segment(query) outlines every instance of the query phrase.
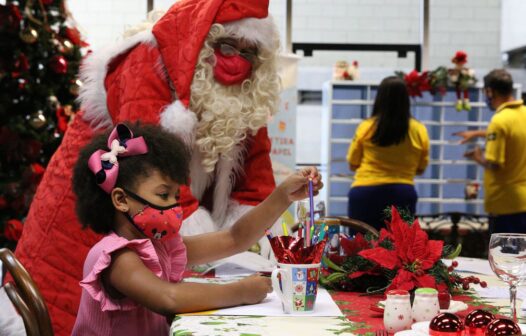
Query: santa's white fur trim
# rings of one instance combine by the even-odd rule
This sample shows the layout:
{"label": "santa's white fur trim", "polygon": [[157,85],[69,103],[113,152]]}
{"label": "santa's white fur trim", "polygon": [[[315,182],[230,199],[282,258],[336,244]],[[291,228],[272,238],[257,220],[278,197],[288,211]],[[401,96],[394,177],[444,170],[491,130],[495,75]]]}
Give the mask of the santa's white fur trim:
{"label": "santa's white fur trim", "polygon": [[213,197],[213,209],[212,216],[215,221],[219,223],[224,223],[227,212],[229,199],[232,189],[236,182],[236,176],[241,175],[246,151],[245,144],[243,143],[233,147],[231,154],[232,160],[222,156],[219,160],[216,166],[216,170],[215,187]]}
{"label": "santa's white fur trim", "polygon": [[194,146],[191,159],[189,172],[190,170],[191,191],[193,196],[199,200],[201,200],[204,193],[206,189],[210,184],[214,176],[213,172],[208,173],[204,169],[202,162],[202,156],[197,146]]}
{"label": "santa's white fur trim", "polygon": [[180,234],[184,236],[190,236],[210,232],[214,232],[219,230],[218,226],[214,222],[209,212],[204,207],[200,207],[186,219],[184,220],[180,230]]}
{"label": "santa's white fur trim", "polygon": [[[235,224],[241,217],[256,207],[249,205],[245,205],[241,204],[234,200],[230,200],[228,206],[226,217],[224,222],[221,228],[229,228]],[[273,254],[267,237],[263,236],[258,242],[260,249],[260,254],[268,259],[273,258]],[[279,219],[274,223],[273,223],[269,229],[273,236],[278,236],[283,235],[283,231]]]}
{"label": "santa's white fur trim", "polygon": [[229,228],[233,226],[242,216],[252,210],[255,206],[241,204],[234,200],[229,200],[228,203],[227,211],[224,222],[222,226],[224,228]]}
{"label": "santa's white fur trim", "polygon": [[272,17],[270,15],[263,19],[247,18],[222,24],[229,35],[247,40],[256,44],[269,51],[273,51],[278,47],[279,41],[279,32]]}
{"label": "santa's white fur trim", "polygon": [[195,138],[195,127],[197,123],[197,118],[196,114],[188,109],[178,100],[166,106],[160,116],[160,125],[165,129],[172,133],[177,135],[192,149]]}
{"label": "santa's white fur trim", "polygon": [[139,43],[147,43],[153,46],[156,46],[156,41],[151,31],[144,31],[129,38],[124,39],[113,45],[94,52],[86,57],[83,62],[80,69],[80,78],[83,82],[78,99],[84,112],[83,117],[86,121],[89,121],[92,127],[97,128],[112,127],[112,121],[107,108],[107,97],[104,82],[107,72],[109,63],[117,56],[127,51]]}

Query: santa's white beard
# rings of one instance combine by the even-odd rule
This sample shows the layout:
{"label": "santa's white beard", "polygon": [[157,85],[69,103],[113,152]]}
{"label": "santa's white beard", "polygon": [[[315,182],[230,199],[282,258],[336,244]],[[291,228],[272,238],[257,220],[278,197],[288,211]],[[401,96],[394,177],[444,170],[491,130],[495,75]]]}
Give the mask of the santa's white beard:
{"label": "santa's white beard", "polygon": [[[198,80],[194,79],[190,109],[196,113],[199,119],[196,131],[196,144],[203,158],[203,165],[206,172],[212,172],[220,156],[224,156],[229,159],[233,159],[230,155],[234,147],[242,142],[248,134],[255,134],[259,128],[265,126],[271,113],[266,106],[257,107],[254,103],[263,99],[258,92],[250,89],[250,82],[246,80],[243,85],[224,86],[219,84],[214,80],[213,75],[208,75]],[[201,88],[196,90],[197,85]]]}
{"label": "santa's white beard", "polygon": [[213,42],[206,42],[198,58],[191,89],[190,109],[197,114],[199,120],[196,129],[196,145],[202,156],[203,169],[207,172],[213,172],[220,156],[230,160],[234,159],[233,150],[236,146],[241,144],[248,135],[253,135],[268,122],[269,117],[276,112],[279,99],[279,79],[277,74],[275,57],[267,55],[258,56],[258,66],[255,66],[251,77],[239,85],[225,86],[216,82],[213,75],[214,51],[212,47]]}

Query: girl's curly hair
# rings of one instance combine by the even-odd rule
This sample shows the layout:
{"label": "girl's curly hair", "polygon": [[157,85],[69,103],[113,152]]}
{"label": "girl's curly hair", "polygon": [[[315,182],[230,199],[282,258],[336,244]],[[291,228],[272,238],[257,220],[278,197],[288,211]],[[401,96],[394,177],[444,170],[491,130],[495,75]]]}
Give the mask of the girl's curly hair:
{"label": "girl's curly hair", "polygon": [[[125,123],[133,133],[134,137],[143,136],[148,148],[147,154],[118,158],[119,170],[116,186],[122,187],[134,190],[138,181],[142,177],[148,177],[154,169],[180,184],[188,184],[190,152],[183,142],[176,136],[158,126]],[[84,228],[88,227],[98,233],[105,234],[113,230],[115,210],[109,194],[102,190],[96,182],[95,174],[88,167],[88,160],[95,151],[100,149],[108,151],[107,140],[112,130],[96,137],[81,150],[78,160],[74,168],[73,181],[73,190],[77,198],[76,211],[79,220]]]}

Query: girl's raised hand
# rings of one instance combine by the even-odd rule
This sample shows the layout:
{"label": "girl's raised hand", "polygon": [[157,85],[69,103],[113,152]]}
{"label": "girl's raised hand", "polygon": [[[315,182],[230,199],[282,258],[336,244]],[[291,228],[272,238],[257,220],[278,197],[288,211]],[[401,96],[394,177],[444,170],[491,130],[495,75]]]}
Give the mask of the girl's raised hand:
{"label": "girl's raised hand", "polygon": [[317,195],[319,190],[323,187],[323,184],[321,175],[315,167],[308,167],[302,169],[294,174],[290,176],[281,183],[278,187],[284,194],[290,202],[301,200],[309,196],[308,183],[309,185],[309,179],[312,179],[313,185],[313,195]]}

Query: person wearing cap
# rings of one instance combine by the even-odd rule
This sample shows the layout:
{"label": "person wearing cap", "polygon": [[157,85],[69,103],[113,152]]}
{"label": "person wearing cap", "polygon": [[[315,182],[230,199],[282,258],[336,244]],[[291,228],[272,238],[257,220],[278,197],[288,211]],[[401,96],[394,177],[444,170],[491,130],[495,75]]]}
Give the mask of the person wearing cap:
{"label": "person wearing cap", "polygon": [[526,107],[521,100],[516,100],[513,95],[513,81],[511,75],[503,69],[497,69],[492,71],[484,77],[484,91],[488,105],[495,113],[486,131],[477,131],[486,135],[486,147],[484,152],[477,145],[474,150],[466,152],[465,156],[475,161],[484,167],[484,201],[485,209],[490,215],[490,233],[504,232],[517,233],[526,233],[526,151]]}
{"label": "person wearing cap", "polygon": [[[268,118],[277,112],[280,86],[277,70],[277,58],[279,50],[279,33],[268,12],[268,0],[183,0],[174,4],[150,29],[138,33],[106,49],[93,52],[85,59],[81,68],[81,77],[84,83],[80,96],[82,110],[69,127],[61,145],[53,157],[34,198],[16,254],[34,279],[47,303],[56,335],[70,335],[75,319],[81,292],[82,264],[89,250],[101,237],[90,230],[82,230],[74,210],[75,198],[71,186],[72,170],[81,148],[97,134],[121,122],[139,122],[159,125],[182,138],[191,152],[190,185],[181,188],[180,202],[183,209],[184,220],[181,235],[193,235],[227,228],[250,209],[265,199],[275,187],[270,158],[270,145],[266,125]],[[268,246],[262,246],[262,253],[269,253]]]}

